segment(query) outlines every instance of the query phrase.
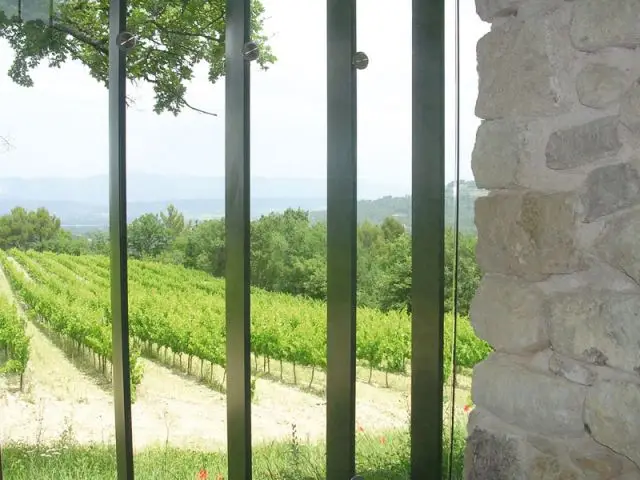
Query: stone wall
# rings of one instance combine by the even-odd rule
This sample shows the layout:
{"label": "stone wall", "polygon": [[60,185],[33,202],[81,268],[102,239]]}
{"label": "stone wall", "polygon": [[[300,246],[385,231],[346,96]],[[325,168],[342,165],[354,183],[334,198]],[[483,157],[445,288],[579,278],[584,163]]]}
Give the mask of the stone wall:
{"label": "stone wall", "polygon": [[472,162],[477,184],[491,193],[476,202],[477,258],[485,275],[471,308],[471,319],[478,334],[493,345],[496,352],[475,368],[472,393],[476,408],[470,416],[465,478],[474,480],[563,479],[640,480],[640,0],[477,0],[477,13],[492,24],[492,29],[478,44],[479,95],[475,113],[484,120],[478,131]]}

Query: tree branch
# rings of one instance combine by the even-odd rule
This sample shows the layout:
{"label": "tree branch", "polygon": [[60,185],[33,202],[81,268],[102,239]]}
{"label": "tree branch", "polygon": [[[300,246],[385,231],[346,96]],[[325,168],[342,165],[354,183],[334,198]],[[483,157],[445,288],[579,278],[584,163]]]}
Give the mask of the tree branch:
{"label": "tree branch", "polygon": [[65,25],[61,23],[52,23],[51,26],[54,30],[67,34],[79,41],[94,47],[98,51],[105,55],[108,55],[108,47],[104,41],[99,41],[92,38],[88,35],[80,31],[76,30],[69,26]]}
{"label": "tree branch", "polygon": [[215,113],[206,111],[193,106],[188,103],[184,97],[181,100],[187,108],[188,108],[199,113],[200,113],[216,117],[219,116]]}
{"label": "tree branch", "polygon": [[[56,19],[60,23],[54,23],[50,26],[55,30],[69,35],[80,42],[93,47],[102,54],[108,55],[108,44],[104,41],[100,41],[93,38],[81,31],[63,23]],[[155,20],[150,21],[159,31],[167,34],[197,37],[212,41],[218,42],[221,40],[209,35],[192,32],[185,32],[170,30],[165,28]],[[173,52],[152,47],[151,45],[146,45],[147,51],[143,62],[148,62],[152,52],[177,58],[182,57]],[[193,106],[183,97],[178,99],[184,106],[196,112],[207,115],[217,117],[216,113],[207,111]],[[157,83],[157,80],[151,78],[147,75],[142,76],[148,83]],[[151,38],[149,40],[159,46],[163,44]],[[126,102],[130,103],[134,99],[128,98]],[[223,12],[219,18],[223,18],[225,12]]]}
{"label": "tree branch", "polygon": [[214,41],[219,42],[219,39],[207,34],[202,33],[181,31],[171,30],[164,27],[154,20],[149,21],[155,26],[157,30],[163,33],[172,35],[192,37],[201,38],[205,39],[209,41]]}
{"label": "tree branch", "polygon": [[13,147],[12,146],[8,139],[4,137],[0,136],[0,148],[1,146],[3,150],[7,151],[11,149]]}

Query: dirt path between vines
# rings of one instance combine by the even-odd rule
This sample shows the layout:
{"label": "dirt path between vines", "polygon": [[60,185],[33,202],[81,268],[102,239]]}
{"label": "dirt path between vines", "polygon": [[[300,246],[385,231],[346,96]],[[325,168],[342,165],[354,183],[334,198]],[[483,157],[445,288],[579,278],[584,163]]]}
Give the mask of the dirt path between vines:
{"label": "dirt path between vines", "polygon": [[[24,391],[19,393],[15,379],[0,378],[0,441],[20,441],[35,443],[53,440],[66,433],[81,443],[96,442],[112,442],[114,438],[113,403],[109,386],[89,369],[76,365],[37,327],[28,321],[27,332],[31,340],[30,359],[25,376]],[[154,362],[143,359],[145,371],[144,378],[138,389],[138,398],[132,409],[134,443],[136,448],[168,442],[174,446],[216,449],[226,445],[226,401],[225,396],[183,375]],[[256,399],[253,405],[253,435],[256,442],[280,438],[290,438],[294,423],[299,439],[313,441],[324,437],[326,407],[322,398],[269,380],[257,379]],[[402,393],[359,383],[357,388],[358,400],[358,422],[366,432],[404,426],[407,419],[407,399]],[[0,294],[12,294],[4,274],[0,269]]]}

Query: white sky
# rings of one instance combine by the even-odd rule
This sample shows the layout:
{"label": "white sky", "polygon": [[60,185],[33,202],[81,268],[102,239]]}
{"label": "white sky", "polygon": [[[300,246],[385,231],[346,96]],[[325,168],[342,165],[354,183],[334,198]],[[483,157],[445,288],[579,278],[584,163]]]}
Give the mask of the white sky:
{"label": "white sky", "polygon": [[[326,178],[326,33],[325,0],[264,0],[268,21],[266,26],[277,61],[267,72],[254,71],[252,75],[252,173],[257,176],[280,178]],[[9,138],[14,148],[0,157],[0,176],[39,177],[48,176],[81,177],[107,173],[107,90],[90,77],[82,64],[67,64],[60,70],[42,67],[34,72],[35,88],[23,88],[13,84],[7,74],[13,52],[0,41],[0,134]],[[411,64],[411,0],[396,1],[391,9],[388,0],[360,0],[358,7],[358,49],[368,53],[370,66],[359,74],[359,177],[387,184],[405,185],[410,192],[411,152]],[[181,175],[224,176],[224,81],[212,86],[203,78],[191,85],[187,98],[191,104],[220,114],[216,118],[187,111],[176,118],[170,114],[156,115],[152,110],[152,91],[147,87],[128,90],[137,102],[128,112],[128,171]],[[470,155],[479,121],[474,114],[477,85],[475,44],[490,28],[476,16],[473,0],[461,0],[461,178],[471,180]],[[447,180],[453,180],[454,91],[448,90]],[[448,2],[447,86],[454,84],[453,2]]]}

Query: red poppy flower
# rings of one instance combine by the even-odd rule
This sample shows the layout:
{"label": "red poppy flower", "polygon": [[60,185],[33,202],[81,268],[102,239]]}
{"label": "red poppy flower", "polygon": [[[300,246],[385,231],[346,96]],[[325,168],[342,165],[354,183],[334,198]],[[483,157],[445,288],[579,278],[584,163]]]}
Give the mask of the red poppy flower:
{"label": "red poppy flower", "polygon": [[467,413],[471,411],[472,407],[471,405],[465,405],[464,408],[464,412]]}
{"label": "red poppy flower", "polygon": [[380,442],[383,446],[386,442],[386,440],[384,436],[383,436],[381,437],[380,438]]}
{"label": "red poppy flower", "polygon": [[199,471],[198,478],[200,480],[207,480],[208,478],[208,473],[206,469],[202,469]]}

